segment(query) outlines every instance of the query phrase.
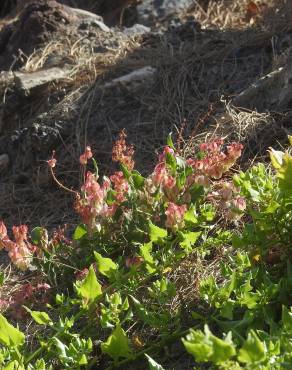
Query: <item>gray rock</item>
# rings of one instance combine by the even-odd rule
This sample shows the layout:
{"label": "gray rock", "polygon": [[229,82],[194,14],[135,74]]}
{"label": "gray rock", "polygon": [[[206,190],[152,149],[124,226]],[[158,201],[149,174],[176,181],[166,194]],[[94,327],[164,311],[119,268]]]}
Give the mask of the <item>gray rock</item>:
{"label": "gray rock", "polygon": [[135,24],[135,25],[129,28],[125,28],[123,31],[123,32],[126,36],[133,37],[146,34],[151,32],[151,28],[144,25],[139,24]]}
{"label": "gray rock", "polygon": [[9,156],[6,154],[1,154],[0,157],[0,173],[6,169],[9,163]]}
{"label": "gray rock", "polygon": [[20,92],[25,95],[29,95],[33,89],[43,86],[48,83],[54,81],[66,78],[68,78],[69,70],[54,67],[47,69],[38,71],[30,73],[16,72],[14,73],[15,85],[16,89]]}
{"label": "gray rock", "polygon": [[162,19],[175,13],[184,10],[188,9],[193,3],[194,5],[194,0],[144,0],[141,4],[137,6],[138,14],[138,19],[139,23],[146,24],[150,24],[156,19]]}

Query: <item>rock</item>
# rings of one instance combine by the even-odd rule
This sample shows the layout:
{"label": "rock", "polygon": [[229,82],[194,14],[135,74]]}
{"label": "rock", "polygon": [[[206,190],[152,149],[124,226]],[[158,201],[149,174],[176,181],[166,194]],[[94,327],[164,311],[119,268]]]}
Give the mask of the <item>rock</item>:
{"label": "rock", "polygon": [[151,28],[140,24],[135,24],[135,25],[129,28],[124,28],[123,32],[126,36],[133,37],[143,35],[151,32]]}
{"label": "rock", "polygon": [[110,32],[110,28],[107,26],[101,21],[100,21],[93,19],[88,19],[90,20],[85,19],[83,20],[82,20],[79,26],[79,29],[82,30],[87,29],[91,26],[94,26],[98,28],[104,32]]}
{"label": "rock", "polygon": [[49,69],[45,69],[35,72],[31,73],[27,73],[17,72],[14,74],[15,78],[15,88],[21,93],[27,96],[35,89],[43,86],[50,82],[59,80],[68,77],[69,72],[70,70],[65,68],[61,69],[61,68],[54,67]]}
{"label": "rock", "polygon": [[2,170],[5,170],[9,164],[9,156],[6,154],[1,154],[0,157],[0,173],[4,171]]}
{"label": "rock", "polygon": [[[274,109],[284,109],[291,108],[292,104],[292,59],[288,58],[286,65],[264,76],[234,98],[232,102],[233,105],[239,107],[262,111]],[[292,51],[291,56],[292,58]]]}
{"label": "rock", "polygon": [[114,79],[110,82],[109,82],[102,86],[103,89],[107,89],[115,87],[121,87],[132,91],[142,86],[145,87],[145,85],[153,82],[154,80],[155,75],[157,72],[156,68],[154,68],[150,66],[148,66],[138,69],[118,78]]}
{"label": "rock", "polygon": [[82,25],[93,25],[99,28],[103,31],[106,32],[110,32],[110,31],[109,27],[104,24],[103,19],[101,16],[85,10],[76,8],[71,8],[71,9],[80,20],[81,25],[80,24],[79,29],[81,27],[82,29]]}
{"label": "rock", "polygon": [[66,27],[69,24],[78,20],[77,15],[68,7],[62,5],[53,0],[40,0],[29,3],[24,7],[18,19],[13,23],[5,27],[0,33],[0,51],[1,55],[0,60],[0,67],[6,69],[10,67],[12,63],[15,63],[20,51],[26,55],[30,55],[40,44],[51,37],[51,33]]}
{"label": "rock", "polygon": [[144,24],[149,25],[157,20],[165,18],[169,16],[178,12],[186,10],[194,4],[194,0],[144,0],[141,5],[137,5],[138,17],[138,22]]}
{"label": "rock", "polygon": [[15,21],[6,25],[0,32],[0,69],[7,70],[13,65],[15,69],[22,64],[21,56],[28,56],[44,42],[52,39],[52,34],[57,32],[62,33],[70,32],[70,26],[78,27],[82,23],[88,23],[96,27],[105,32],[109,32],[109,28],[103,23],[102,17],[85,10],[74,8],[61,4],[54,0],[36,0],[28,2],[24,7]]}

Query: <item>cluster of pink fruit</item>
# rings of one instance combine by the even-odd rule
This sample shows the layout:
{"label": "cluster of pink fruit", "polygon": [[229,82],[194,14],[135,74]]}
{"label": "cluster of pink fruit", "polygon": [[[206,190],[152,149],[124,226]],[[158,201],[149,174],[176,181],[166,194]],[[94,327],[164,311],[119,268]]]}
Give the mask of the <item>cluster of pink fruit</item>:
{"label": "cluster of pink fruit", "polygon": [[[148,206],[148,211],[153,212],[153,221],[165,219],[165,227],[175,231],[184,227],[184,217],[191,204],[191,190],[194,185],[203,186],[207,191],[207,201],[219,204],[225,215],[230,220],[236,220],[241,217],[246,206],[245,201],[239,194],[238,190],[230,182],[219,180],[231,167],[240,156],[243,146],[238,143],[233,143],[223,150],[223,140],[217,140],[199,145],[199,154],[191,158],[184,159],[172,148],[166,145],[152,174],[145,179],[143,188],[135,189],[122,171],[116,171],[112,176],[103,178],[102,185],[98,181],[98,175],[89,171],[85,173],[85,179],[80,192],[75,192],[76,198],[74,206],[83,223],[87,225],[89,232],[99,228],[103,220],[108,220],[114,216],[118,207],[122,207],[123,213],[127,215],[128,211],[124,203],[132,192],[136,192],[137,207],[141,204]],[[0,248],[6,248],[13,263],[22,270],[27,269],[34,255],[38,252],[37,247],[28,242],[26,225],[13,226],[14,242],[9,239],[5,225],[1,221],[0,226]],[[135,164],[133,158],[134,153],[133,146],[126,143],[126,133],[122,131],[113,148],[112,159],[120,164],[131,174]],[[89,160],[93,157],[91,149],[88,145],[80,158],[80,163],[85,169]],[[175,165],[180,161],[183,165],[184,169],[188,168],[183,184],[179,184],[178,179],[180,174]],[[54,177],[53,169],[56,165],[54,154],[48,162]],[[169,157],[175,166],[169,164]],[[164,215],[159,213],[164,208]]]}

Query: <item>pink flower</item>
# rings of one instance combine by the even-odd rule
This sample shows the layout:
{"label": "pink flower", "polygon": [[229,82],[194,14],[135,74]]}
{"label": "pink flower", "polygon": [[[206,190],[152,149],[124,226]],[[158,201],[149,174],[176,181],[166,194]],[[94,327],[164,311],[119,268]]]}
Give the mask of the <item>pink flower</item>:
{"label": "pink flower", "polygon": [[121,203],[125,201],[126,199],[125,195],[129,192],[129,185],[127,181],[124,177],[123,173],[120,171],[116,171],[110,178],[111,182],[113,183],[115,192],[116,192],[115,198],[118,203]]}
{"label": "pink flower", "polygon": [[239,157],[240,157],[243,146],[238,143],[233,143],[227,147],[227,151],[225,154],[222,150],[223,140],[220,139],[209,143],[205,143],[200,145],[200,150],[205,153],[205,157],[202,159],[188,159],[186,163],[193,167],[197,174],[205,175],[211,178],[218,179],[222,177],[223,173],[227,172],[232,166]]}
{"label": "pink flower", "polygon": [[223,139],[219,139],[212,142],[206,143],[202,143],[200,146],[200,151],[202,151],[212,153],[218,153],[220,151],[221,145],[223,145],[224,142]]}
{"label": "pink flower", "polygon": [[1,312],[5,310],[9,307],[9,301],[1,299],[0,300],[0,312]]}
{"label": "pink flower", "polygon": [[236,221],[240,219],[243,215],[243,213],[246,208],[246,202],[244,198],[239,196],[227,203],[228,207],[227,213],[226,215],[229,220]]}
{"label": "pink flower", "polygon": [[16,244],[21,245],[23,245],[24,242],[28,240],[27,239],[28,227],[25,225],[22,225],[18,226],[13,226],[13,228],[12,229]]}
{"label": "pink flower", "polygon": [[173,149],[168,146],[165,146],[163,150],[163,154],[162,152],[159,156],[159,162],[165,162],[167,154],[169,154],[174,155],[175,153]]}
{"label": "pink flower", "polygon": [[79,160],[81,165],[86,165],[88,160],[93,156],[90,146],[87,146],[84,153],[80,156]]}
{"label": "pink flower", "polygon": [[90,206],[95,207],[99,210],[102,206],[106,194],[104,188],[100,186],[96,179],[95,175],[88,171],[86,175],[86,180],[84,184],[81,188],[81,191],[84,192],[87,201]]}
{"label": "pink flower", "polygon": [[77,280],[83,280],[87,275],[89,271],[88,268],[84,268],[84,269],[80,271],[80,270],[75,272],[76,281]]}
{"label": "pink flower", "polygon": [[232,206],[236,209],[242,212],[243,211],[246,209],[246,202],[244,198],[239,196],[240,197],[235,198],[232,202]]}
{"label": "pink flower", "polygon": [[119,138],[115,143],[112,150],[112,159],[114,162],[118,162],[124,165],[127,169],[131,171],[134,167],[135,163],[133,159],[134,151],[133,145],[130,145],[126,144],[126,138],[127,136],[124,129],[119,134]]}
{"label": "pink flower", "polygon": [[0,247],[5,249],[7,251],[12,263],[16,265],[20,269],[24,271],[30,266],[33,256],[33,254],[37,251],[37,247],[33,245],[28,242],[27,237],[28,229],[26,225],[14,226],[12,228],[14,236],[15,242],[9,239],[7,234],[7,230],[3,222],[1,220],[0,225]]}
{"label": "pink flower", "polygon": [[165,213],[167,217],[166,223],[166,227],[173,229],[177,229],[182,227],[184,223],[184,216],[187,210],[187,206],[185,205],[180,205],[182,206],[177,205],[174,203],[170,202],[167,209]]}
{"label": "pink flower", "polygon": [[152,177],[153,182],[156,186],[160,186],[161,185],[162,187],[170,189],[174,187],[176,183],[176,181],[174,177],[173,177],[169,174],[167,169],[165,163],[159,163],[155,168]]}
{"label": "pink flower", "polygon": [[137,267],[142,264],[144,260],[143,259],[141,256],[135,256],[131,257],[127,257],[125,262],[126,266],[127,267],[129,268],[133,266]]}
{"label": "pink flower", "polygon": [[54,168],[56,165],[57,160],[54,158],[55,154],[55,150],[54,152],[53,150],[51,159],[47,160],[47,162],[49,166],[49,167]]}
{"label": "pink flower", "polygon": [[27,270],[31,262],[32,258],[32,254],[30,250],[26,245],[20,246],[19,247],[16,243],[13,248],[11,248],[8,254],[11,260],[16,267],[23,271]]}
{"label": "pink flower", "polygon": [[9,238],[7,234],[7,229],[3,221],[0,221],[0,250],[6,247],[7,242],[9,239]]}
{"label": "pink flower", "polygon": [[222,188],[220,190],[220,194],[223,200],[224,201],[228,201],[232,199],[233,195],[235,189],[233,184],[229,182],[225,182],[222,184]]}

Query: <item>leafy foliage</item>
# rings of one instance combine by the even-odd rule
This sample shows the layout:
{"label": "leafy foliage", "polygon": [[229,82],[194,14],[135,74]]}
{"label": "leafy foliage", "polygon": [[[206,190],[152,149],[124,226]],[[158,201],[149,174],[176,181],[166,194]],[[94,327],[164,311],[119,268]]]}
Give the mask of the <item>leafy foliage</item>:
{"label": "leafy foliage", "polygon": [[[42,277],[44,283],[39,283],[37,288],[26,286],[25,293],[26,301],[18,299],[18,306],[8,307],[7,313],[26,305],[25,312],[38,328],[33,350],[24,334],[0,314],[0,366],[4,369],[43,370],[96,368],[97,363],[116,368],[146,356],[151,369],[164,369],[152,357],[171,342],[181,338],[186,350],[198,364],[203,363],[213,369],[288,369],[292,362],[292,312],[290,307],[292,299],[292,195],[291,191],[292,161],[290,153],[270,151],[273,170],[260,163],[230,179],[230,169],[240,155],[242,147],[238,142],[225,147],[222,140],[202,144],[188,159],[176,150],[171,135],[151,175],[144,177],[134,169],[133,147],[125,143],[125,135],[123,131],[113,149],[113,159],[120,163],[121,169],[108,178],[99,179],[97,165],[88,146],[79,161],[85,167],[92,160],[94,172],[87,171],[80,192],[76,192],[75,209],[81,219],[71,238],[67,238],[61,229],[50,238],[44,228],[35,228],[29,236],[26,225],[13,227],[14,240],[10,240],[4,223],[0,221],[0,247],[7,250],[12,262],[23,271],[30,268]],[[185,304],[177,273],[184,264],[198,271],[198,297]],[[52,293],[44,302],[31,299],[40,290],[56,292],[54,301]],[[216,264],[216,274],[199,275],[199,267]],[[57,163],[54,158],[48,161],[52,169]],[[2,273],[0,284],[5,284],[5,277]]]}

